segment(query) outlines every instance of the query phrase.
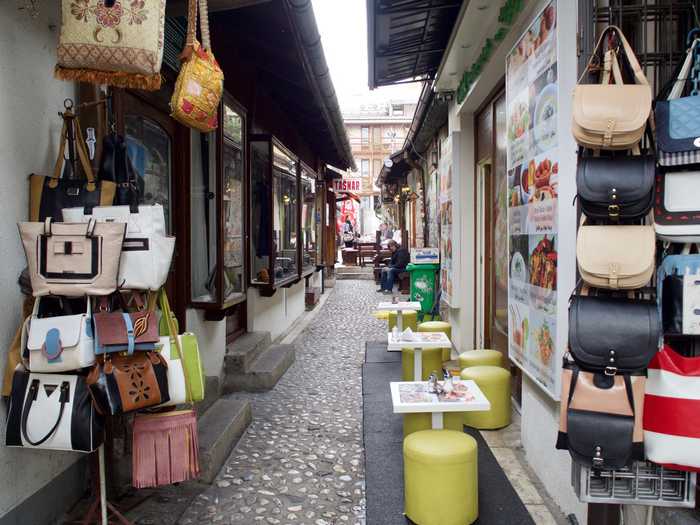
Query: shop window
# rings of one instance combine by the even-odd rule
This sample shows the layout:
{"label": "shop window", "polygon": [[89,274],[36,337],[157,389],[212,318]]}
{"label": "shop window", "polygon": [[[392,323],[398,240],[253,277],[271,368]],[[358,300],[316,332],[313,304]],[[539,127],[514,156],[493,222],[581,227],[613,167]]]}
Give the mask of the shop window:
{"label": "shop window", "polygon": [[393,104],[391,105],[392,109],[392,116],[404,116],[405,109],[404,108],[404,104]]}
{"label": "shop window", "polygon": [[191,130],[190,234],[191,300],[195,307],[223,310],[245,300],[243,226],[243,205],[245,164],[244,153],[245,118],[243,112],[230,100],[223,105],[219,131],[206,134]]}
{"label": "shop window", "polygon": [[251,284],[262,285],[272,289],[297,282],[301,277],[299,260],[301,231],[299,218],[301,213],[300,175],[297,158],[278,141],[274,138],[266,135],[257,135],[251,138],[251,200],[250,204],[251,216]]}
{"label": "shop window", "polygon": [[317,263],[317,246],[319,237],[317,236],[316,227],[317,222],[316,213],[317,208],[316,185],[316,174],[306,166],[302,164],[301,169],[302,206],[301,210],[302,241],[302,273],[306,275],[314,271]]}
{"label": "shop window", "polygon": [[172,233],[171,200],[171,153],[172,147],[170,135],[155,121],[142,115],[128,114],[124,118],[125,135],[130,159],[140,179],[138,184],[140,191],[140,203],[148,205],[155,204],[161,204],[164,208],[166,223]]}
{"label": "shop window", "polygon": [[370,175],[370,163],[369,159],[361,159],[361,176],[364,178],[368,178]]}
{"label": "shop window", "polygon": [[362,127],[361,130],[361,144],[364,145],[368,145],[369,143],[370,128],[368,127]]}

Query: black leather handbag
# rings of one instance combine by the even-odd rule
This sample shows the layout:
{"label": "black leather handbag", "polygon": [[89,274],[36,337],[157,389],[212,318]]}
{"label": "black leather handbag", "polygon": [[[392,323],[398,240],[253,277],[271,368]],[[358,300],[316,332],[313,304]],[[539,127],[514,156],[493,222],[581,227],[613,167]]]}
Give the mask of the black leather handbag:
{"label": "black leather handbag", "polygon": [[129,205],[134,213],[138,212],[139,195],[143,195],[145,183],[138,175],[129,157],[126,143],[123,137],[115,133],[105,135],[98,173],[100,180],[113,181],[116,185],[116,193],[114,199],[114,205]]}
{"label": "black leather handbag", "polygon": [[596,469],[615,469],[629,465],[635,460],[643,460],[644,456],[642,419],[646,378],[642,376],[618,375],[613,377],[598,373],[583,372],[576,364],[565,359],[562,375],[562,388],[559,432],[556,445],[557,449],[569,450],[572,459],[579,464]]}
{"label": "black leather handbag", "polygon": [[640,219],[650,212],[653,204],[655,173],[655,156],[645,156],[611,157],[579,157],[577,175],[578,196],[583,213],[588,217],[595,220],[607,220],[615,222]]}
{"label": "black leather handbag", "polygon": [[645,368],[659,349],[661,326],[656,302],[604,297],[578,295],[571,297],[569,311],[569,346],[572,357],[584,370],[612,375],[619,373],[633,373]]}

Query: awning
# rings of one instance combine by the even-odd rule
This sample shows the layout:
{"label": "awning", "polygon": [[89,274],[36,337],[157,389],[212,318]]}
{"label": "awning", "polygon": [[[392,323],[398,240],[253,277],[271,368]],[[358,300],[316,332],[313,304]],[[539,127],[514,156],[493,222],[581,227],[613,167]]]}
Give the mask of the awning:
{"label": "awning", "polygon": [[439,67],[454,25],[462,5],[462,0],[367,0],[369,76],[369,88],[373,89],[380,86],[410,81],[433,79]]}

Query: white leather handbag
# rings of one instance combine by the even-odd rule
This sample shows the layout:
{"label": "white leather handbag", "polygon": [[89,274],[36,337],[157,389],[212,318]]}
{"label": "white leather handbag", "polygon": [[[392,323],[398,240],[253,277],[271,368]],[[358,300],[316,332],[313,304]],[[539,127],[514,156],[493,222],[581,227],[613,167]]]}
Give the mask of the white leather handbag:
{"label": "white leather handbag", "polygon": [[75,304],[82,301],[85,306],[82,313],[77,313],[72,315],[48,316],[43,315],[48,310],[47,303],[52,302],[58,304],[69,299],[51,296],[39,298],[35,301],[34,309],[32,315],[25,324],[22,336],[22,350],[27,349],[29,356],[28,363],[29,369],[33,372],[53,373],[77,370],[94,365],[95,359],[91,306],[89,298],[70,299]]}
{"label": "white leather handbag", "polygon": [[104,420],[94,408],[84,377],[79,375],[30,373],[19,364],[13,376],[13,382],[8,413],[5,440],[6,446],[84,452],[93,452],[103,441]]}
{"label": "white leather handbag", "polygon": [[64,220],[70,222],[87,222],[91,219],[101,222],[118,222],[127,224],[126,237],[122,249],[119,272],[119,287],[128,290],[158,290],[166,282],[174,251],[175,237],[167,236],[164,211],[162,205],[140,205],[137,213],[131,213],[130,206],[116,206],[94,207],[91,215],[85,214],[84,208],[80,207],[63,209]]}
{"label": "white leather handbag", "polygon": [[164,407],[180,405],[187,403],[187,393],[183,366],[181,357],[177,354],[177,347],[171,344],[171,338],[168,336],[161,336],[160,341],[161,346],[160,352],[167,362],[167,369],[168,389],[170,398],[169,401],[159,406]]}

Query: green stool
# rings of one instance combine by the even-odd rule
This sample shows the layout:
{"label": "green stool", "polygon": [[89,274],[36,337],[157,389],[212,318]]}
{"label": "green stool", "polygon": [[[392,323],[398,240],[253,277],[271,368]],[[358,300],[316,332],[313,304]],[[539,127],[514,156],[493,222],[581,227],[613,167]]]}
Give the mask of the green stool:
{"label": "green stool", "polygon": [[463,369],[460,377],[465,380],[473,380],[484,394],[491,404],[491,411],[477,412],[464,412],[464,425],[479,429],[496,429],[508,426],[511,420],[511,374],[503,368],[498,366],[475,366]]}
{"label": "green stool", "polygon": [[[433,349],[422,349],[422,376],[421,380],[426,381],[429,377],[432,371],[437,371],[439,375],[439,379],[442,379],[441,372],[443,363],[442,360],[442,348],[435,348]],[[415,381],[414,368],[414,350],[410,348],[402,348],[402,381]]]}
{"label": "green stool", "polygon": [[478,497],[477,444],[474,438],[464,433],[451,430],[424,430],[412,434],[405,438],[403,446],[405,494],[405,514],[413,522],[419,525],[467,525],[473,523],[478,517]]}
{"label": "green stool", "polygon": [[[451,327],[450,323],[445,322],[441,321],[428,321],[418,324],[418,332],[441,332],[445,333],[450,340],[452,339],[451,334]],[[451,358],[451,348],[444,348],[443,352],[442,361],[449,361]]]}
{"label": "green stool", "polygon": [[[414,311],[403,311],[403,329],[410,327],[413,332],[417,331],[417,316],[418,312]],[[396,325],[397,321],[397,313],[390,310],[388,320],[388,331],[391,332]]]}
{"label": "green stool", "polygon": [[[405,437],[415,432],[432,429],[432,413],[411,413],[403,415],[403,429]],[[445,412],[443,415],[443,425],[444,429],[454,430],[459,432],[463,432],[463,412]]]}
{"label": "green stool", "polygon": [[503,366],[503,357],[502,353],[495,350],[482,349],[478,350],[473,350],[464,352],[459,355],[459,364],[460,370],[471,367],[478,366]]}

